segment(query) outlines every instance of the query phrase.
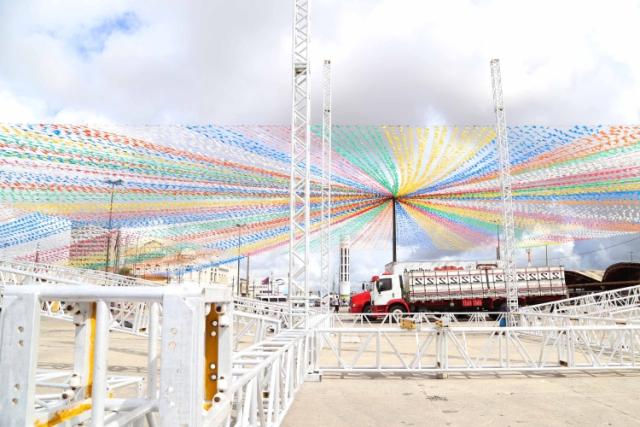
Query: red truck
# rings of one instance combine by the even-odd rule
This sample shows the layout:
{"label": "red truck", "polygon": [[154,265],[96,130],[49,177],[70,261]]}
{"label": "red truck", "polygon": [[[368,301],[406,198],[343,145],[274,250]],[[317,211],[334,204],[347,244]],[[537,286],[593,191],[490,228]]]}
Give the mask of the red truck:
{"label": "red truck", "polygon": [[[349,311],[353,313],[372,313],[377,314],[428,311],[506,311],[506,290],[503,270],[494,263],[466,263],[446,264],[435,262],[419,262],[417,263],[391,263],[386,266],[386,272],[380,276],[374,276],[369,290],[352,296]],[[520,305],[531,305],[566,298],[568,294],[563,267],[517,268],[517,280],[519,300]]]}

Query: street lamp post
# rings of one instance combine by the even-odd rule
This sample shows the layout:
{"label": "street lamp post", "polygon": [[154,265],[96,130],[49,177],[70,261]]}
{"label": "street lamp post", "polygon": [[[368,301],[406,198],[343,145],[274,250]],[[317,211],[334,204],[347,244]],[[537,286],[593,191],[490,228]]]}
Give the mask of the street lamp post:
{"label": "street lamp post", "polygon": [[497,261],[500,261],[500,225],[499,221],[496,221],[496,232],[497,240],[496,253],[496,257]]}
{"label": "street lamp post", "polygon": [[241,292],[240,281],[240,263],[241,255],[240,251],[241,247],[241,232],[243,225],[238,223],[236,226],[238,228],[237,247],[237,267],[236,286],[236,290],[237,296],[240,296]]}
{"label": "street lamp post", "polygon": [[548,250],[548,244],[545,244],[545,262],[547,267],[549,267],[549,263]]}
{"label": "street lamp post", "polygon": [[123,180],[120,179],[116,180],[106,180],[105,183],[111,185],[111,190],[110,205],[108,225],[107,247],[105,265],[105,272],[109,272],[108,271],[110,260],[111,234],[112,228],[112,222],[113,206],[115,185],[123,185]]}

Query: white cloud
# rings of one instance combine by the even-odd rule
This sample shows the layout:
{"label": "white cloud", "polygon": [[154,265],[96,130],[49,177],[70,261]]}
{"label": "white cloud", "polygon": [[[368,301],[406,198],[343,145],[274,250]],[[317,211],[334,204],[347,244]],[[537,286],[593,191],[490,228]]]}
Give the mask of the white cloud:
{"label": "white cloud", "polygon": [[[637,100],[640,95],[640,61],[634,41],[640,39],[640,8],[635,1],[541,1],[531,2],[458,0],[445,2],[417,0],[352,1],[318,0],[312,2],[312,62],[314,106],[319,102],[321,60],[330,55],[334,66],[335,123],[423,124],[433,117],[457,124],[492,123],[489,70],[489,58],[501,57],[509,122],[532,122],[544,124],[635,122],[640,118]],[[104,117],[119,123],[177,123],[193,122],[286,124],[289,120],[291,3],[274,0],[255,2],[199,1],[182,4],[166,1],[147,3],[119,1],[52,2],[35,1],[6,2],[1,6],[0,83],[15,96],[36,99],[46,107],[30,113],[19,111],[11,117],[49,119],[59,110],[88,111],[90,117]],[[131,31],[111,31],[104,41],[82,41],[80,45],[105,47],[86,58],[78,53],[78,37],[94,38],[96,29],[124,16],[134,16],[139,24]],[[313,117],[320,118],[317,106]]]}

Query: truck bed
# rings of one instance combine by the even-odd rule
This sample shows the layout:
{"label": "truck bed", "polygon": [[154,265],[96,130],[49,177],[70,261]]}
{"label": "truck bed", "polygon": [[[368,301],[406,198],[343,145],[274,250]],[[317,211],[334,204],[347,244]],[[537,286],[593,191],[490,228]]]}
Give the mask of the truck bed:
{"label": "truck bed", "polygon": [[[403,276],[405,298],[412,302],[442,300],[489,298],[506,298],[506,290],[504,278],[504,273],[502,269],[492,269],[490,270],[456,270],[434,271],[413,271],[405,272]],[[519,296],[524,297],[549,296],[567,296],[567,290],[564,277],[564,269],[560,267],[541,267],[537,268],[516,269]]]}

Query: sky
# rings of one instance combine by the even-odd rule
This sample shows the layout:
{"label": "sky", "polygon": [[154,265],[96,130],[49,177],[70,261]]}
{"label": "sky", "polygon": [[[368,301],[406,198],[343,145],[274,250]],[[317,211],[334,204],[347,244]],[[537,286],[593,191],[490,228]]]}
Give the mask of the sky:
{"label": "sky", "polygon": [[[500,57],[508,124],[572,125],[577,124],[640,124],[640,56],[636,45],[640,37],[640,1],[541,1],[315,0],[311,2],[311,50],[312,120],[320,122],[321,61],[332,59],[333,122],[337,124],[457,125],[493,123],[489,60]],[[167,1],[0,1],[0,122],[58,122],[80,124],[286,124],[290,123],[292,0],[218,0],[181,2]],[[354,281],[363,280],[373,270],[382,268],[388,249],[362,255],[362,262],[354,270]],[[551,251],[556,258],[616,244],[622,238],[554,247]],[[576,266],[602,268],[610,260],[605,251],[578,258]],[[627,259],[635,248],[640,259],[640,246],[637,241],[616,247],[614,257]],[[402,258],[433,257],[418,248],[401,248]],[[451,255],[473,258],[492,254],[490,247],[480,252]],[[254,264],[259,275],[265,273],[267,261],[258,258]]]}

